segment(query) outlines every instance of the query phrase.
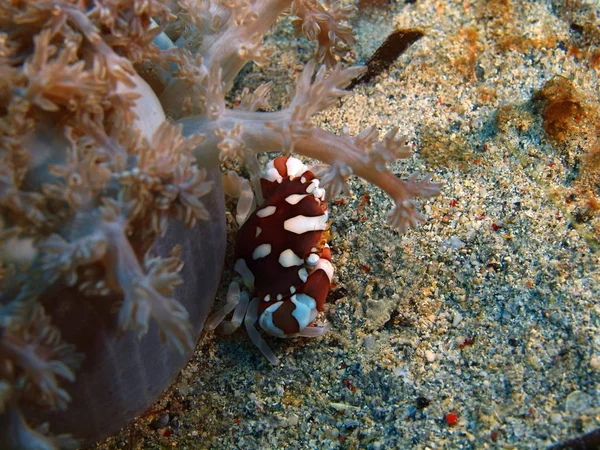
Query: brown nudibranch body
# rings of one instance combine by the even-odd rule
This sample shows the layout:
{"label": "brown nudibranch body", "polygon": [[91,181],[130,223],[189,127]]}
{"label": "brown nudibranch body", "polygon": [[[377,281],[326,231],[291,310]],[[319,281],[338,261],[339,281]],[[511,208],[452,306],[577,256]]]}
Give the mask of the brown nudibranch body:
{"label": "brown nudibranch body", "polygon": [[[209,330],[218,325],[228,311],[235,305],[234,317],[244,317],[247,331],[254,343],[273,364],[279,364],[278,359],[254,328],[256,323],[268,334],[282,338],[302,336],[315,337],[327,332],[328,326],[310,326],[324,306],[334,272],[330,249],[326,242],[328,226],[328,210],[324,192],[314,174],[296,157],[279,157],[269,163],[260,181],[264,201],[248,218],[239,229],[235,249],[235,268],[248,292],[239,294],[236,287],[231,287],[227,305],[206,322]],[[239,324],[232,318],[233,326],[227,331],[232,332]]]}

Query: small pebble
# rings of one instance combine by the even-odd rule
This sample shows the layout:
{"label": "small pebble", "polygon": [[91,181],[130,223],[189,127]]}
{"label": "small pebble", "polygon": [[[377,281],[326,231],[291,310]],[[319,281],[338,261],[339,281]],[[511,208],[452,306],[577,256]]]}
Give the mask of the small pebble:
{"label": "small pebble", "polygon": [[435,361],[436,357],[435,353],[430,350],[426,350],[425,354],[425,358],[427,361],[427,362],[431,363]]}
{"label": "small pebble", "polygon": [[466,245],[461,239],[456,236],[452,236],[448,244],[450,248],[454,250],[458,250],[462,248]]}
{"label": "small pebble", "polygon": [[421,396],[416,399],[416,406],[419,410],[420,409],[426,408],[430,404],[430,400],[428,398]]}
{"label": "small pebble", "polygon": [[354,407],[353,406],[346,404],[334,402],[330,403],[330,405],[332,408],[339,412],[344,412],[349,409],[351,409]]}
{"label": "small pebble", "polygon": [[325,437],[328,439],[334,440],[338,438],[339,434],[339,430],[337,428],[333,428],[328,430],[327,431]]}
{"label": "small pebble", "polygon": [[455,311],[453,317],[452,326],[455,327],[462,321],[463,317],[458,311]]}
{"label": "small pebble", "polygon": [[284,427],[285,426],[294,426],[298,425],[299,421],[299,420],[298,416],[292,414],[291,416],[285,419]]}
{"label": "small pebble", "polygon": [[156,430],[163,428],[167,426],[169,421],[169,415],[165,413],[166,414],[162,414],[158,417],[151,421],[149,425],[151,429]]}
{"label": "small pebble", "polygon": [[351,431],[359,427],[360,426],[360,422],[356,420],[348,420],[343,423],[343,427],[347,430]]}
{"label": "small pebble", "polygon": [[584,412],[591,407],[591,396],[584,392],[577,390],[570,393],[567,397],[565,401],[565,410],[571,413],[576,414],[580,414]]}

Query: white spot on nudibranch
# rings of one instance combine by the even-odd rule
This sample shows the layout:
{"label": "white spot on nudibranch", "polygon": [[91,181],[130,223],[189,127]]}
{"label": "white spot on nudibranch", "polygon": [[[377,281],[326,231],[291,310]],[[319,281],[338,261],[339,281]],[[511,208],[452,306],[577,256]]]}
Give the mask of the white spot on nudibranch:
{"label": "white spot on nudibranch", "polygon": [[253,259],[254,260],[255,260],[268,256],[271,252],[272,248],[271,244],[261,244],[255,248],[252,255]]}
{"label": "white spot on nudibranch", "polygon": [[315,268],[315,270],[321,269],[325,272],[331,284],[333,277],[334,269],[332,263],[328,260],[324,258],[320,258]]}
{"label": "white spot on nudibranch", "polygon": [[308,194],[292,194],[285,198],[285,200],[288,204],[293,205],[295,205],[300,202],[303,198],[307,197]]}
{"label": "white spot on nudibranch", "polygon": [[298,266],[303,264],[303,260],[299,257],[290,249],[287,249],[280,253],[279,260],[278,260],[281,266],[286,267]]}
{"label": "white spot on nudibranch", "polygon": [[311,253],[306,259],[306,263],[309,265],[313,266],[317,264],[320,258],[319,257],[316,253]]}
{"label": "white spot on nudibranch", "polygon": [[293,302],[296,307],[292,313],[292,314],[298,323],[300,332],[316,317],[317,313],[316,308],[316,304],[315,300],[311,297],[307,295],[303,294],[299,294],[291,297],[291,301]]}
{"label": "white spot on nudibranch", "polygon": [[321,188],[317,188],[312,193],[315,198],[319,200],[325,200],[325,189]]}
{"label": "white spot on nudibranch", "polygon": [[270,160],[267,165],[267,167],[264,172],[263,172],[261,177],[268,181],[273,182],[278,182],[279,184],[282,182],[283,178],[281,174],[274,166],[274,160]]}
{"label": "white spot on nudibranch", "polygon": [[284,303],[280,301],[268,307],[261,315],[259,319],[259,324],[262,329],[268,333],[276,337],[285,338],[286,334],[279,328],[274,325],[273,320],[273,313]]}
{"label": "white spot on nudibranch", "polygon": [[315,189],[319,187],[319,183],[320,183],[318,179],[314,178],[315,179],[312,179],[310,184],[306,187],[306,191],[308,194],[312,194]]}
{"label": "white spot on nudibranch", "polygon": [[259,236],[261,234],[262,230],[260,227],[256,227],[255,238]]}
{"label": "white spot on nudibranch", "polygon": [[308,278],[308,274],[307,270],[303,267],[304,268],[299,269],[298,274],[302,282],[306,282],[307,278]]}
{"label": "white spot on nudibranch", "polygon": [[276,212],[276,207],[274,206],[268,206],[266,207],[261,209],[256,212],[256,215],[260,218],[268,217]]}
{"label": "white spot on nudibranch", "polygon": [[289,179],[292,180],[295,178],[299,177],[307,171],[307,166],[298,159],[290,156],[286,162],[286,166]]}
{"label": "white spot on nudibranch", "polygon": [[323,215],[308,217],[307,216],[299,215],[286,220],[284,223],[284,229],[296,234],[302,234],[310,231],[325,230],[327,229],[327,223],[328,215],[326,211]]}

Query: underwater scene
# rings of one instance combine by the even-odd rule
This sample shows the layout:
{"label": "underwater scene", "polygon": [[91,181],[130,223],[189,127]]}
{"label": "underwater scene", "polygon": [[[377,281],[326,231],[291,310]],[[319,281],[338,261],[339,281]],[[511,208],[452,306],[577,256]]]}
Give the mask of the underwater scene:
{"label": "underwater scene", "polygon": [[8,449],[472,449],[600,449],[600,4],[595,0],[5,0],[0,3],[0,449]]}

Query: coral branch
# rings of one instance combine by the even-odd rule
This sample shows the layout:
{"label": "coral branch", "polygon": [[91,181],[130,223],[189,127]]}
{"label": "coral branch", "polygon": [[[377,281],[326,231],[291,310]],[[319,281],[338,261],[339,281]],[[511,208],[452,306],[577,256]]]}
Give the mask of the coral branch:
{"label": "coral branch", "polygon": [[[180,122],[184,125],[184,134],[203,133],[207,139],[201,150],[204,154],[197,153],[197,158],[206,158],[214,152],[229,156],[241,154],[240,149],[253,152],[274,151],[294,152],[324,162],[332,167],[327,171],[322,170],[324,177],[323,185],[332,197],[348,190],[346,179],[352,174],[359,176],[384,190],[395,202],[395,207],[388,215],[388,223],[401,232],[413,227],[425,219],[417,212],[414,199],[418,197],[429,198],[439,194],[440,184],[430,182],[430,176],[418,181],[415,175],[406,180],[401,180],[389,171],[386,166],[398,159],[406,159],[412,154],[404,136],[398,136],[398,130],[395,126],[380,140],[374,127],[369,128],[354,138],[347,135],[338,136],[314,126],[310,121],[311,115],[327,108],[348,92],[342,89],[354,78],[365,70],[361,66],[342,69],[339,64],[328,73],[323,65],[313,77],[316,64],[310,61],[298,77],[297,90],[288,108],[282,111],[270,113],[262,113],[240,110],[226,110],[219,120],[213,121],[200,117],[188,118]],[[234,133],[236,146],[222,143],[225,138],[230,140]]]}
{"label": "coral branch", "polygon": [[296,35],[303,34],[310,40],[317,42],[318,46],[315,52],[315,58],[319,63],[323,63],[330,67],[334,66],[339,58],[355,40],[351,28],[340,23],[348,19],[354,11],[354,6],[344,6],[338,1],[321,3],[316,0],[294,0],[292,4],[292,14],[298,17],[291,22],[296,28]]}
{"label": "coral branch", "polygon": [[348,86],[353,79],[365,72],[366,68],[363,66],[354,66],[347,68],[343,68],[341,64],[336,65],[327,73],[326,66],[320,66],[315,75],[316,61],[311,59],[297,78],[296,83],[296,92],[289,107],[290,111],[298,108],[303,112],[295,119],[301,121],[306,120],[310,116],[329,107],[337,100],[349,93],[343,89]]}
{"label": "coral branch", "polygon": [[188,226],[193,226],[197,220],[208,220],[209,214],[200,199],[212,190],[212,182],[206,181],[206,171],[198,167],[192,153],[204,140],[203,136],[195,135],[186,139],[181,136],[181,127],[164,122],[154,134],[150,143],[143,141],[134,146],[132,153],[137,155],[136,166],[119,173],[117,177],[121,184],[127,187],[126,193],[134,202],[134,216],[148,217],[154,232],[162,236],[166,231],[168,218],[175,218],[182,221]]}
{"label": "coral branch", "polygon": [[182,282],[176,273],[181,266],[170,258],[159,260],[145,259],[145,270],[141,265],[126,235],[126,213],[124,206],[117,203],[107,201],[103,209],[103,221],[100,227],[107,239],[108,244],[104,263],[109,285],[112,289],[123,294],[123,303],[120,308],[118,319],[119,329],[123,332],[129,329],[134,330],[140,337],[147,332],[150,316],[156,321],[162,338],[182,353],[192,349],[195,344],[192,338],[187,310],[172,296],[174,288]]}
{"label": "coral branch", "polygon": [[61,276],[67,286],[73,286],[78,280],[78,276],[77,269],[82,266],[88,265],[98,261],[105,255],[107,243],[104,235],[98,232],[80,238],[73,242],[68,242],[63,238],[55,233],[39,244],[39,249],[41,253],[42,268],[48,275],[48,280],[52,282],[56,281]]}
{"label": "coral branch", "polygon": [[72,346],[61,342],[60,332],[53,326],[40,305],[34,305],[26,317],[16,317],[8,318],[6,326],[1,328],[0,341],[0,377],[6,380],[11,380],[18,388],[21,395],[33,396],[38,401],[57,409],[65,409],[70,398],[66,391],[59,386],[59,377],[71,382],[75,379],[74,371],[79,365],[82,356],[75,353]]}
{"label": "coral branch", "polygon": [[2,427],[0,427],[0,444],[3,448],[20,449],[54,450],[63,449],[74,449],[79,447],[79,443],[67,434],[63,434],[55,436],[49,436],[44,432],[32,429],[25,421],[22,414],[16,406],[9,406],[3,416]]}

